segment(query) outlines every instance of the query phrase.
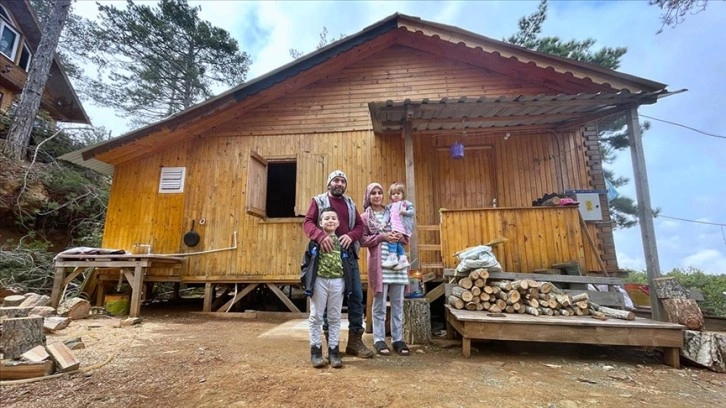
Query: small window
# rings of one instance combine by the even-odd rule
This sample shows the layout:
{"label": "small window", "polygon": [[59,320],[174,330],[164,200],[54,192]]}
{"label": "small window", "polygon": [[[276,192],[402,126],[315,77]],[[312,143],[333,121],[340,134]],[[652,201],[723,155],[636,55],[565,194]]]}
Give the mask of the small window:
{"label": "small window", "polygon": [[313,196],[324,191],[325,173],[324,156],[302,152],[293,157],[283,158],[267,159],[252,151],[247,171],[248,175],[246,195],[246,213],[263,218],[290,218],[300,216],[304,216]]}
{"label": "small window", "polygon": [[159,186],[159,193],[182,193],[184,190],[185,175],[186,167],[162,167]]}
{"label": "small window", "polygon": [[16,54],[19,38],[20,37],[18,33],[3,21],[0,21],[0,52],[6,56],[10,59],[14,61]]}
{"label": "small window", "polygon": [[28,72],[30,67],[30,63],[32,59],[32,55],[29,49],[25,43],[23,47],[18,65],[24,70]]}

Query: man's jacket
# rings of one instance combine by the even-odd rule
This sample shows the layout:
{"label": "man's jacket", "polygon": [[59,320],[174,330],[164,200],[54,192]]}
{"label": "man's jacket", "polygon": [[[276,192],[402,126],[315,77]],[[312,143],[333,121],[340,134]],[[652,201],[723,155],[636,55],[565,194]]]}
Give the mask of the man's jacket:
{"label": "man's jacket", "polygon": [[[311,240],[301,262],[301,272],[300,277],[302,286],[305,291],[305,295],[311,297],[313,293],[317,276],[320,248],[316,242]],[[349,295],[352,293],[354,264],[357,258],[353,248],[346,249],[341,247],[341,256],[343,268],[343,277],[345,284],[345,295]]]}

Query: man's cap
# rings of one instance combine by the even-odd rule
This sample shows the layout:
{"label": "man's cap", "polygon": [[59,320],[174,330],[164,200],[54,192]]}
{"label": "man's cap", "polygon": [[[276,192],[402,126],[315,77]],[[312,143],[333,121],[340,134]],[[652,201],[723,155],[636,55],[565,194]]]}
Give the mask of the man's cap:
{"label": "man's cap", "polygon": [[340,177],[346,180],[347,183],[347,177],[345,173],[340,170],[334,170],[334,171],[330,173],[327,179],[327,186],[329,186],[331,181],[336,177]]}

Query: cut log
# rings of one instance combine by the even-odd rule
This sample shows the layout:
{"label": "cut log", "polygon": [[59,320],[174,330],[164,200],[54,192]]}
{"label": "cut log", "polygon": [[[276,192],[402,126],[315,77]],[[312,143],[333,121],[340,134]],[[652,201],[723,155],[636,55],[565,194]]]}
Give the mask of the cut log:
{"label": "cut log", "polygon": [[558,303],[564,307],[569,307],[572,303],[570,297],[567,295],[562,295],[556,294],[554,297]]}
{"label": "cut log", "polygon": [[537,308],[530,306],[525,306],[525,312],[528,314],[535,316],[539,316],[540,314],[539,308]]}
{"label": "cut log", "polygon": [[71,319],[67,317],[57,316],[50,316],[43,319],[43,328],[47,333],[51,333],[65,328],[71,323]]}
{"label": "cut log", "polygon": [[559,309],[558,312],[560,315],[565,316],[570,316],[569,311],[566,309]]}
{"label": "cut log", "polygon": [[85,348],[85,345],[80,337],[69,339],[63,342],[68,348],[72,350],[83,349]]}
{"label": "cut log", "polygon": [[47,350],[51,357],[56,362],[59,372],[66,372],[75,370],[79,368],[80,362],[69,348],[60,342],[56,342],[47,346]]}
{"label": "cut log", "polygon": [[44,346],[40,345],[27,351],[21,355],[21,358],[30,362],[35,362],[35,363],[44,361],[50,357],[46,350]]}
{"label": "cut log", "polygon": [[472,301],[473,297],[473,295],[471,291],[460,286],[454,286],[456,287],[452,287],[451,292],[452,295],[459,298],[464,302],[468,302]]}
{"label": "cut log", "polygon": [[5,307],[13,307],[18,306],[23,303],[24,299],[25,301],[25,296],[21,295],[11,295],[4,298],[2,306]]}
{"label": "cut log", "polygon": [[34,307],[30,310],[29,315],[34,315],[44,317],[52,316],[56,314],[56,309],[50,306],[38,306]]}
{"label": "cut log", "polygon": [[526,297],[529,298],[538,298],[539,296],[539,290],[536,288],[528,288],[526,292]]}
{"label": "cut log", "polygon": [[484,302],[480,303],[482,306],[483,310],[489,310],[491,308],[492,304],[489,302]]}
{"label": "cut log", "polygon": [[539,288],[539,292],[543,294],[547,294],[551,292],[554,285],[551,284],[553,283],[547,282],[542,282]]}
{"label": "cut log", "polygon": [[704,318],[700,309],[696,301],[692,299],[680,298],[667,298],[662,300],[664,310],[669,321],[673,323],[677,323],[685,326],[690,330],[695,330],[702,331],[704,328]]}
{"label": "cut log", "polygon": [[507,304],[504,300],[500,299],[497,299],[495,302],[495,304],[499,307],[500,311],[505,309],[507,305]]}
{"label": "cut log", "polygon": [[600,306],[598,311],[604,314],[605,316],[615,318],[626,320],[634,320],[635,316],[634,312],[617,309],[610,308],[608,307]]}
{"label": "cut log", "polygon": [[0,317],[14,318],[21,317],[28,317],[32,308],[28,308],[16,306],[10,307],[0,307]]}
{"label": "cut log", "polygon": [[496,304],[492,304],[489,308],[488,311],[492,312],[493,313],[501,313],[503,309]]}
{"label": "cut log", "polygon": [[578,302],[585,300],[589,300],[589,296],[587,292],[584,292],[573,296],[571,296],[571,300],[573,303]]}
{"label": "cut log", "polygon": [[511,290],[511,291],[507,293],[507,298],[506,300],[509,305],[520,301],[521,296],[519,292],[515,290]]}
{"label": "cut log", "polygon": [[466,277],[464,278],[463,278],[458,282],[461,287],[465,289],[469,289],[473,286],[473,282],[470,278]]}
{"label": "cut log", "polygon": [[493,289],[490,285],[485,285],[482,289],[482,291],[488,294],[490,294],[492,293]]}
{"label": "cut log", "polygon": [[656,294],[659,299],[671,299],[680,298],[685,299],[690,298],[690,292],[678,282],[676,278],[672,277],[659,277],[653,279]]}
{"label": "cut log", "polygon": [[516,280],[511,282],[512,288],[513,289],[515,289],[520,290],[518,289],[526,290],[529,288],[528,284],[526,280]]}
{"label": "cut log", "polygon": [[6,381],[15,380],[19,380],[31,378],[42,377],[53,373],[54,365],[52,360],[46,360],[48,361],[36,362],[31,362],[13,361],[0,365],[0,380]]}
{"label": "cut log", "polygon": [[4,319],[0,319],[0,350],[6,359],[15,359],[19,357],[24,353],[39,345],[45,345],[45,336],[43,332],[43,317],[31,316],[33,317],[27,317]]}
{"label": "cut log", "polygon": [[28,307],[45,306],[50,303],[50,297],[46,295],[41,295],[34,293],[27,293],[25,299],[20,305],[20,307]]}
{"label": "cut log", "polygon": [[466,302],[465,308],[466,310],[475,311],[477,303],[473,302],[468,302],[467,304]]}
{"label": "cut log", "polygon": [[489,277],[489,273],[487,269],[485,268],[481,268],[483,269],[479,269],[475,270],[477,271],[479,275],[479,279],[482,279],[486,281]]}
{"label": "cut log", "polygon": [[726,333],[712,332],[702,332],[690,330],[684,330],[684,345],[681,351],[681,355],[691,361],[718,373],[726,373]]}
{"label": "cut log", "polygon": [[469,273],[469,278],[473,281],[475,281],[480,278],[479,274],[479,270],[477,269],[478,270],[474,270]]}
{"label": "cut log", "polygon": [[485,279],[479,278],[474,281],[474,286],[479,288],[483,288],[484,287],[486,283]]}
{"label": "cut log", "polygon": [[475,286],[471,288],[470,291],[475,298],[477,298],[480,296],[481,292],[481,291],[480,287]]}
{"label": "cut log", "polygon": [[540,304],[540,302],[536,299],[529,299],[525,301],[525,304],[534,308],[539,308]]}
{"label": "cut log", "polygon": [[512,305],[508,305],[505,309],[505,312],[508,313],[515,313],[515,310]]}
{"label": "cut log", "polygon": [[509,292],[509,291],[513,290],[512,284],[510,282],[504,281],[497,281],[493,282],[490,282],[490,285],[497,287],[502,290],[505,291]]}
{"label": "cut log", "polygon": [[427,344],[431,339],[431,315],[429,302],[424,298],[413,298],[411,299],[405,299],[403,303],[403,329],[404,341],[409,344]]}
{"label": "cut log", "polygon": [[72,298],[65,301],[58,307],[58,316],[66,316],[73,320],[77,320],[86,318],[89,316],[91,305],[87,300],[81,298],[75,297],[77,298]]}
{"label": "cut log", "polygon": [[506,292],[502,290],[501,290],[495,294],[495,297],[498,299],[504,300],[506,303],[506,301],[508,298],[508,292]]}
{"label": "cut log", "polygon": [[573,302],[575,305],[576,306],[581,309],[587,309],[589,308],[588,301],[585,300],[581,300],[583,301]]}
{"label": "cut log", "polygon": [[464,307],[464,302],[460,298],[453,295],[450,295],[447,299],[447,303],[452,307],[456,309],[463,309]]}
{"label": "cut log", "polygon": [[479,311],[483,311],[484,309],[483,303],[476,303],[476,310]]}
{"label": "cut log", "polygon": [[553,316],[554,314],[554,310],[548,307],[540,307],[540,310],[542,314],[549,316]]}
{"label": "cut log", "polygon": [[527,279],[526,281],[529,288],[539,289],[541,283],[537,281],[531,279]]}
{"label": "cut log", "polygon": [[602,312],[590,309],[590,313],[592,316],[594,318],[598,320],[607,320],[607,316]]}

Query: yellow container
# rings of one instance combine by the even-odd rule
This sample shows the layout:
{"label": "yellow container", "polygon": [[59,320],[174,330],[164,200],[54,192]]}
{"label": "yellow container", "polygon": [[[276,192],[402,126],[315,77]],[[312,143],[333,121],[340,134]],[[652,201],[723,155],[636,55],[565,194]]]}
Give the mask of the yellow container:
{"label": "yellow container", "polygon": [[104,309],[112,315],[117,316],[128,315],[130,310],[130,294],[106,294],[104,297]]}

